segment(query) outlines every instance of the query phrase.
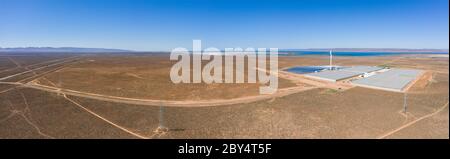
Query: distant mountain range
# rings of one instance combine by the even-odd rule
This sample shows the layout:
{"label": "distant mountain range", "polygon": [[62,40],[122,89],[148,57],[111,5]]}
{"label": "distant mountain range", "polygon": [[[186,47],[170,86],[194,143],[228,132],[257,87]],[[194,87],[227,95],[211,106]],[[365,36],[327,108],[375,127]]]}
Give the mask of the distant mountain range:
{"label": "distant mountain range", "polygon": [[[69,47],[27,47],[5,48],[0,48],[0,52],[64,52],[87,53],[99,53],[104,52],[108,53],[121,52],[136,52],[131,50],[118,49],[100,48],[91,48]],[[332,50],[336,52],[405,52],[436,53],[449,53],[449,49],[409,49],[389,48],[313,48],[309,49],[281,49],[278,51],[327,51]]]}
{"label": "distant mountain range", "polygon": [[327,51],[332,50],[338,52],[409,52],[432,53],[437,53],[435,52],[442,53],[448,53],[449,51],[449,49],[410,49],[392,48],[315,48],[311,49],[281,49],[281,51]]}
{"label": "distant mountain range", "polygon": [[133,52],[130,50],[117,49],[99,48],[88,48],[68,47],[27,47],[7,48],[1,48],[0,46],[0,52],[78,52],[89,53],[110,52]]}

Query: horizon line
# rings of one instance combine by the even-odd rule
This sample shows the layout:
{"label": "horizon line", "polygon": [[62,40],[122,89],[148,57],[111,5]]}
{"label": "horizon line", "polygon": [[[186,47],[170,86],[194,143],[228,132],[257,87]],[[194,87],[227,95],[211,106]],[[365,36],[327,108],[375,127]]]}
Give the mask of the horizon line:
{"label": "horizon line", "polygon": [[[389,47],[383,48],[385,47],[375,47],[371,48],[363,47],[365,48],[354,47],[356,48],[348,47],[338,47],[336,48],[281,48],[283,49],[278,48],[278,50],[285,51],[305,51],[312,50],[316,51],[325,50],[349,50],[347,51],[356,50],[368,50],[366,51],[373,50],[391,50],[395,51],[408,50],[421,51],[419,50],[427,51],[425,50],[431,51],[436,50],[445,51],[449,52],[449,48],[404,48],[400,47],[396,48]],[[59,47],[39,46],[17,47],[1,47],[0,45],[0,50],[9,49],[86,49],[111,50],[122,51],[127,52],[125,51],[136,52],[170,52],[170,50],[141,50],[129,49],[115,48],[93,47],[77,47],[69,46]],[[219,50],[224,52],[224,49]],[[234,48],[232,47],[226,47],[229,48]],[[194,51],[192,50],[187,50],[190,51]],[[267,47],[265,48],[269,48],[271,47]]]}

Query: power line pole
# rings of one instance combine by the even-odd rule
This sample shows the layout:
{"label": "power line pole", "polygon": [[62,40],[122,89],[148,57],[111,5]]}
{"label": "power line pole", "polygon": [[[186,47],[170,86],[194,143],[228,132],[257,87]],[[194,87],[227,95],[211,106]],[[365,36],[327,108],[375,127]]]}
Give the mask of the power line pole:
{"label": "power line pole", "polygon": [[163,120],[164,116],[163,115],[164,111],[164,107],[162,103],[160,104],[159,115],[159,126],[157,127],[162,128],[164,128],[164,118]]}
{"label": "power line pole", "polygon": [[405,91],[404,96],[404,100],[403,109],[403,113],[406,114],[407,110],[407,94]]}

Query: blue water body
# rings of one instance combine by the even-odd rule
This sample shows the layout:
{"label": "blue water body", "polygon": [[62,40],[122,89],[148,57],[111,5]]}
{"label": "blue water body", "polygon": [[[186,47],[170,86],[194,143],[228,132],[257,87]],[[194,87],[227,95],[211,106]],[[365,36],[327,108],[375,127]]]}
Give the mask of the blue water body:
{"label": "blue water body", "polygon": [[[329,67],[325,66],[299,66],[297,67],[293,67],[286,69],[285,70],[285,71],[299,74],[303,74],[316,72],[321,71],[327,69],[329,69]],[[337,67],[333,67],[333,69],[337,69]]]}
{"label": "blue water body", "polygon": [[[413,53],[409,52],[333,52],[333,56],[385,56],[404,55],[418,55],[437,54],[447,54],[449,53],[437,52],[431,52],[433,53],[427,52],[422,52],[424,53],[418,52]],[[279,51],[279,56],[310,56],[314,55],[319,56],[329,56],[329,52],[327,51]]]}

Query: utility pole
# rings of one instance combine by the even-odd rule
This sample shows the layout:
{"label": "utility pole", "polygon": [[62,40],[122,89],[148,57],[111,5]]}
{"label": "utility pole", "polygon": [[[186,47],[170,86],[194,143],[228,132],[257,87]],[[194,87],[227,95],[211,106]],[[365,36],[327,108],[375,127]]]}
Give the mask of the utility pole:
{"label": "utility pole", "polygon": [[406,114],[407,110],[407,94],[405,91],[404,96],[404,100],[403,109],[403,113]]}
{"label": "utility pole", "polygon": [[169,130],[166,126],[165,128],[164,119],[164,107],[162,103],[163,102],[161,102],[159,110],[159,123],[157,129],[153,132],[160,134],[162,134],[168,131]]}
{"label": "utility pole", "polygon": [[158,119],[159,121],[158,126],[153,132],[159,135],[160,136],[166,132],[168,131],[168,127],[167,129],[164,125],[164,117],[163,115],[164,111],[164,107],[162,103],[162,101],[159,108],[159,114]]}
{"label": "utility pole", "polygon": [[60,87],[61,89],[61,79],[60,75],[61,77],[59,70],[57,70],[57,74],[58,78],[57,87]]}
{"label": "utility pole", "polygon": [[164,107],[162,103],[160,104],[159,115],[159,126],[157,127],[162,128],[164,128],[164,118],[163,120],[164,116],[163,115],[164,111]]}

